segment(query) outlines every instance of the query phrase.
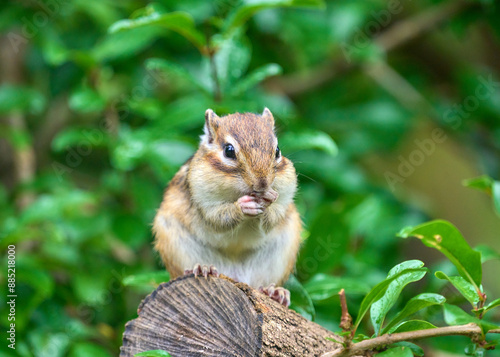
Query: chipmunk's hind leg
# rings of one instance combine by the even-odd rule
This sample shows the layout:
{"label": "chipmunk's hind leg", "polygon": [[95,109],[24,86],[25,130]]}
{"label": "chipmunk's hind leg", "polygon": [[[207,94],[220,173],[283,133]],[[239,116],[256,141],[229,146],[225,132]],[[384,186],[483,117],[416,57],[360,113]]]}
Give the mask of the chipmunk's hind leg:
{"label": "chipmunk's hind leg", "polygon": [[282,287],[276,287],[274,283],[266,287],[259,287],[259,291],[263,293],[279,303],[287,307],[290,305],[290,292],[286,289]]}
{"label": "chipmunk's hind leg", "polygon": [[212,265],[209,266],[196,263],[192,270],[188,269],[184,271],[184,275],[194,274],[195,277],[200,276],[204,276],[202,277],[207,278],[210,274],[210,276],[219,277],[219,273],[216,267]]}

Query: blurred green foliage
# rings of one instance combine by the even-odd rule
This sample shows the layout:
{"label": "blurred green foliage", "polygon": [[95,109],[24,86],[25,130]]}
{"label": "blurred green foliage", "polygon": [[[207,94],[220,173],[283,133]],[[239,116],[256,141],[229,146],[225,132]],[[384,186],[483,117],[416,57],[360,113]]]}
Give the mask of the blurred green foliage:
{"label": "blurred green foliage", "polygon": [[[401,149],[421,128],[437,128],[474,158],[476,170],[498,179],[500,175],[500,44],[499,1],[371,1],[270,0],[266,1],[200,0],[119,1],[44,0],[3,2],[0,6],[1,55],[0,88],[0,226],[1,250],[16,244],[17,340],[15,352],[1,342],[0,354],[7,356],[116,356],[125,322],[135,317],[138,303],[159,282],[168,279],[152,249],[150,226],[168,180],[196,149],[206,108],[212,108],[219,114],[248,111],[259,112],[268,106],[276,117],[281,151],[295,163],[301,185],[296,200],[306,228],[296,274],[289,283],[295,309],[328,328],[339,332],[338,289],[345,288],[352,311],[358,311],[365,294],[404,258],[406,242],[394,237],[401,228],[423,222],[436,214],[410,189],[395,195],[415,171],[424,170],[418,162],[431,158],[440,142],[428,130],[407,157]],[[438,290],[456,305],[467,301],[446,287],[446,281],[428,277],[405,297]],[[411,304],[428,308],[417,317],[437,325],[445,323],[439,301],[421,299]],[[429,347],[462,354],[467,341],[439,340],[429,342]],[[465,183],[492,194],[498,210],[498,181],[483,179]],[[446,274],[458,274],[451,263],[430,261]],[[498,259],[497,246],[480,248],[484,255]],[[474,215],[450,193],[450,205],[459,206],[468,215]],[[439,166],[448,177],[455,167],[444,160]],[[358,321],[365,334],[372,334],[366,319]],[[2,263],[1,286],[5,286],[6,263]],[[6,330],[7,322],[2,309],[1,328]],[[0,301],[5,306],[6,293]]]}

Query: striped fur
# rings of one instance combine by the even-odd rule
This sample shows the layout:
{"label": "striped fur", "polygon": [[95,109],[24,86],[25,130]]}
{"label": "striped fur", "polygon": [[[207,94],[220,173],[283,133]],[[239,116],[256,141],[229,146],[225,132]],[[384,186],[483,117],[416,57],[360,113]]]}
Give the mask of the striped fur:
{"label": "striped fur", "polygon": [[[282,284],[288,277],[294,266],[300,240],[301,222],[293,201],[297,183],[295,171],[292,163],[284,157],[275,158],[277,141],[274,131],[274,119],[267,108],[263,114],[241,113],[220,117],[207,110],[205,126],[199,149],[191,159],[185,163],[171,181],[165,192],[163,200],[154,221],[155,247],[159,252],[168,270],[174,278],[182,274],[185,269],[190,269],[197,263],[216,266],[221,273],[255,287],[265,286],[271,283]],[[244,214],[237,201],[240,197],[251,194],[260,194],[272,189],[279,194],[277,200],[266,208],[263,213],[255,217]],[[237,159],[224,157],[223,149],[226,144],[234,145]]]}

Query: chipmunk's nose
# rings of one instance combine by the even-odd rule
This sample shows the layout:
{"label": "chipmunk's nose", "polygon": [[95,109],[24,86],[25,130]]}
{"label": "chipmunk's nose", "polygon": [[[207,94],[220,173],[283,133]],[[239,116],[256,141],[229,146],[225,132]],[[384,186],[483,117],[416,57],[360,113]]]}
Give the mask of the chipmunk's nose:
{"label": "chipmunk's nose", "polygon": [[264,177],[258,177],[255,182],[253,186],[253,188],[254,192],[258,193],[262,193],[266,191],[268,187],[268,180]]}

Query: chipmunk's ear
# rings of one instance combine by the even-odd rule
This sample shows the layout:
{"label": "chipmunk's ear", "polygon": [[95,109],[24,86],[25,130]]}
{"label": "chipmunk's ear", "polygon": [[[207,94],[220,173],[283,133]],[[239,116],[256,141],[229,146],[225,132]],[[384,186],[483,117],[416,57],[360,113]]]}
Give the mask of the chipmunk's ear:
{"label": "chipmunk's ear", "polygon": [[215,137],[215,133],[219,126],[219,118],[212,109],[207,109],[205,113],[205,118],[204,133],[201,137],[202,141],[202,143],[209,145],[213,143]]}
{"label": "chipmunk's ear", "polygon": [[263,114],[262,112],[261,117],[270,122],[273,128],[274,128],[274,118],[270,110],[266,107],[265,109],[264,107]]}

